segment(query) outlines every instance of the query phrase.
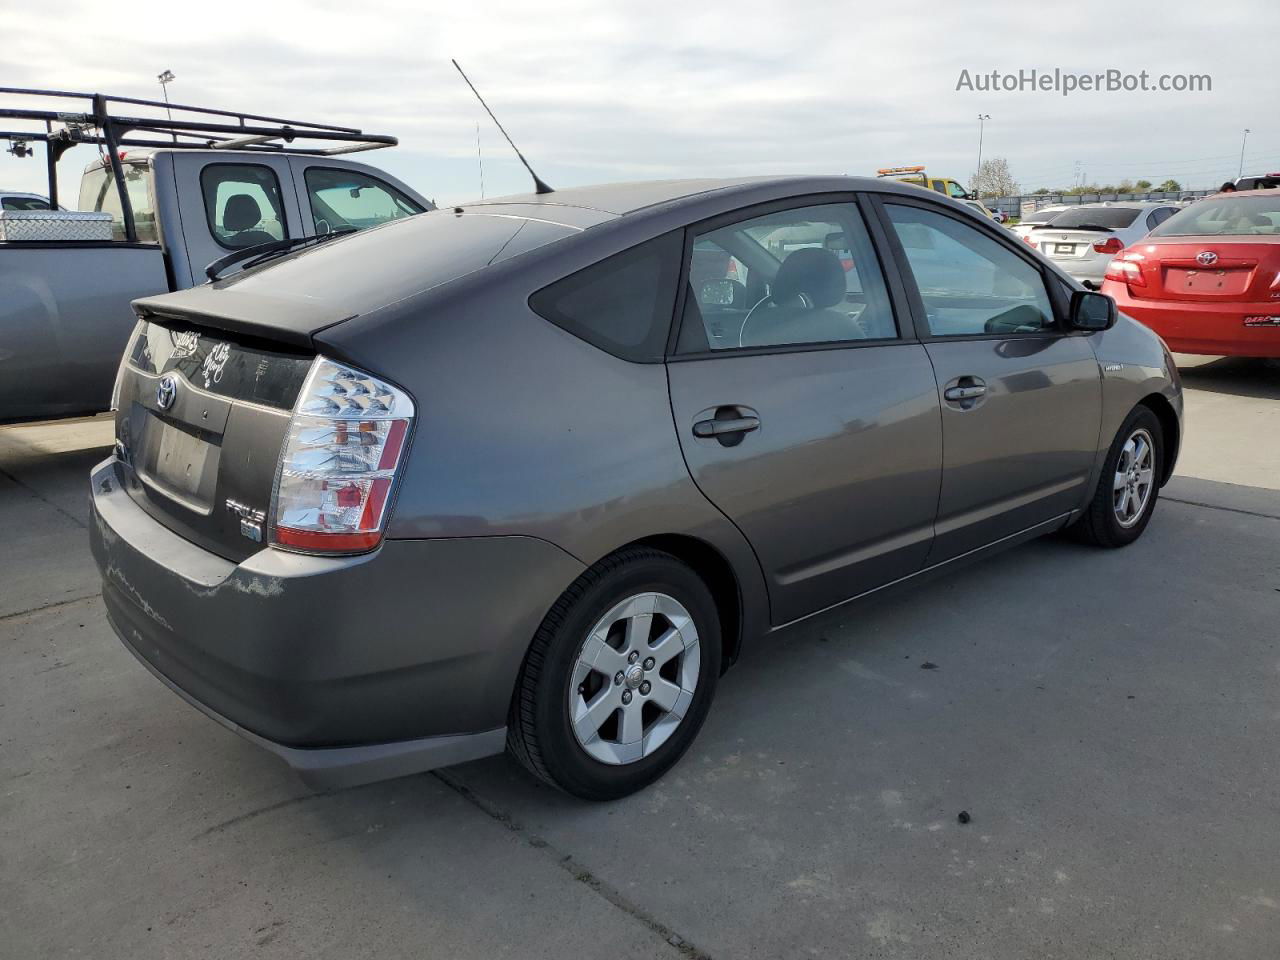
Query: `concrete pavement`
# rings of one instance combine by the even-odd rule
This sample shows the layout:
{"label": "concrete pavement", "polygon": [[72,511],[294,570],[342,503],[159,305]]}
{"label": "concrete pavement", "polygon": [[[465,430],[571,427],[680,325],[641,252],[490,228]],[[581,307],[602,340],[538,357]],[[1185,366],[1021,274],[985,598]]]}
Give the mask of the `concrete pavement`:
{"label": "concrete pavement", "polygon": [[105,625],[84,538],[84,476],[110,439],[104,421],[0,429],[0,522],[10,534],[0,559],[0,913],[5,955],[19,957],[680,957],[1249,958],[1273,956],[1280,936],[1280,578],[1280,474],[1273,470],[1277,374],[1229,363],[1186,377],[1190,430],[1181,465],[1144,538],[1126,551],[1104,552],[1046,538],[906,592],[851,606],[751,649],[724,680],[707,726],[682,764],[651,790],[612,805],[586,805],[539,786],[503,758],[336,794],[312,795],[277,762],[181,703],[131,659]]}

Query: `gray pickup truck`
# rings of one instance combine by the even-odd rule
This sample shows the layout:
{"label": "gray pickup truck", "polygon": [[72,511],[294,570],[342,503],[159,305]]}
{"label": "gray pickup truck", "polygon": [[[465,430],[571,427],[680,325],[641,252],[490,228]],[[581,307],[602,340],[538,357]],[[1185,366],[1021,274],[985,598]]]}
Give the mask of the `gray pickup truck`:
{"label": "gray pickup truck", "polygon": [[[342,154],[396,145],[395,137],[368,135],[356,129],[102,95],[0,88],[0,95],[56,98],[88,101],[77,111],[0,107],[0,121],[35,121],[43,130],[0,130],[14,157],[31,158],[33,142],[45,144],[51,210],[0,210],[0,422],[81,415],[107,410],[121,355],[136,320],[129,303],[136,298],[190,287],[288,249],[434,208],[433,203],[382,170],[342,158]],[[100,155],[83,170],[77,211],[58,210],[56,169],[59,157],[76,144],[96,144]],[[156,115],[121,116],[119,106],[142,107]]]}

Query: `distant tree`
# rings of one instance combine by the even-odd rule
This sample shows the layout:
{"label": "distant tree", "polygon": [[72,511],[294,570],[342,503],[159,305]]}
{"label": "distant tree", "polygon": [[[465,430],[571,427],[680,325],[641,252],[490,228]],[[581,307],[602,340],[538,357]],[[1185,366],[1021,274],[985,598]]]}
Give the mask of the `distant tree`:
{"label": "distant tree", "polygon": [[978,196],[1006,196],[1019,194],[1021,189],[1010,173],[1007,158],[995,157],[983,161],[977,172],[971,179],[969,185],[970,191]]}
{"label": "distant tree", "polygon": [[1152,187],[1152,183],[1149,180],[1141,179],[1134,184],[1135,189],[1139,191],[1150,191]]}
{"label": "distant tree", "polygon": [[1116,185],[1115,192],[1125,194],[1135,192],[1135,184],[1126,178],[1120,181],[1120,183]]}
{"label": "distant tree", "polygon": [[1061,191],[1052,190],[1048,188],[1044,187],[1040,187],[1033,191],[1033,195],[1048,195],[1048,194],[1060,192]]}
{"label": "distant tree", "polygon": [[1159,192],[1178,192],[1182,190],[1180,183],[1177,181],[1172,179],[1168,179],[1156,188]]}

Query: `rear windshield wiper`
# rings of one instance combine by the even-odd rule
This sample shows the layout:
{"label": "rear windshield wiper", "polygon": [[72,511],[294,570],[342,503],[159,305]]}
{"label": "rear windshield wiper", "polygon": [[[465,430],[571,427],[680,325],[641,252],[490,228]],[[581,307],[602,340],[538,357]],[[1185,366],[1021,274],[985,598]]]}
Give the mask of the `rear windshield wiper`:
{"label": "rear windshield wiper", "polygon": [[320,235],[295,237],[256,245],[235,251],[210,263],[205,270],[207,278],[211,281],[219,279],[220,273],[228,267],[244,261],[245,269],[267,261],[303,245],[323,243],[335,238],[357,232],[357,228],[349,227]]}

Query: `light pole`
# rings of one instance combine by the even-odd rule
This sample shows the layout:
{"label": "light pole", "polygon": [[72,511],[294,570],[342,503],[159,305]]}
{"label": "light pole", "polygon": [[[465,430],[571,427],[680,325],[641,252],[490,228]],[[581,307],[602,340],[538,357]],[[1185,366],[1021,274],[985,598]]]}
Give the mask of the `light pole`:
{"label": "light pole", "polygon": [[[171,70],[167,69],[156,76],[162,88],[162,92],[166,108],[166,112],[169,122],[173,121],[167,93],[167,85],[176,78],[174,73]],[[176,143],[176,132],[171,131],[172,140]]]}
{"label": "light pole", "polygon": [[176,78],[175,74],[170,70],[166,69],[162,73],[158,74],[157,79],[161,86],[167,114],[170,121],[172,120],[171,111],[169,108],[169,100],[167,94],[167,85]]}
{"label": "light pole", "polygon": [[974,180],[975,192],[980,200],[981,194],[981,169],[983,142],[984,125],[985,121],[991,119],[990,115],[984,114],[979,114],[978,116],[980,127],[977,168]]}
{"label": "light pole", "polygon": [[1251,132],[1249,128],[1245,128],[1243,131],[1242,142],[1239,167],[1238,172],[1238,177],[1243,176],[1243,160],[1245,151],[1245,147],[1249,133]]}

